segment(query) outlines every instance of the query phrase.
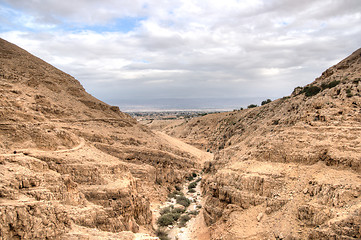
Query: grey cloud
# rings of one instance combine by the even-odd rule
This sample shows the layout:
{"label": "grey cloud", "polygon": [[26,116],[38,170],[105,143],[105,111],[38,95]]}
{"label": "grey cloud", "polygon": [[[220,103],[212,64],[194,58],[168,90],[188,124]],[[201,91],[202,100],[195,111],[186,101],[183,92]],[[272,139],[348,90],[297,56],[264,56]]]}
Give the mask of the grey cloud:
{"label": "grey cloud", "polygon": [[323,71],[360,47],[361,37],[361,21],[359,0],[334,1],[325,0],[315,1],[294,1],[288,0],[266,1],[262,4],[255,4],[251,1],[251,6],[237,5],[237,1],[229,0],[222,5],[217,1],[156,1],[151,3],[146,1],[75,1],[73,7],[58,1],[47,1],[41,8],[36,1],[7,1],[10,5],[34,15],[39,21],[50,22],[52,17],[66,21],[76,21],[82,24],[103,23],[122,16],[147,16],[138,28],[128,33],[115,32],[111,33],[99,33],[90,31],[70,32],[65,29],[59,30],[25,33],[17,31],[11,31],[0,34],[5,38],[23,47],[79,79],[89,92],[104,100],[110,100],[130,98],[146,98],[244,97],[281,97],[290,93],[294,87],[307,84],[320,75]]}

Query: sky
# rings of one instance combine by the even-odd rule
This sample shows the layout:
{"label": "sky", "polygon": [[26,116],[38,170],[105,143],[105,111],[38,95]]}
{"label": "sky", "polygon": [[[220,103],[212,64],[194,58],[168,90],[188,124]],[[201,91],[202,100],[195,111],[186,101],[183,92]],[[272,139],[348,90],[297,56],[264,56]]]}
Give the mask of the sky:
{"label": "sky", "polygon": [[176,100],[177,104],[182,109],[182,101],[193,102],[202,101],[202,106],[227,99],[240,99],[236,102],[240,107],[251,103],[256,99],[276,99],[290,94],[295,87],[309,84],[324,71],[361,47],[361,0],[355,0],[192,0],[93,0],[0,0],[0,37],[23,48],[78,79],[88,92],[109,104],[123,106],[124,103],[150,107],[152,102]]}

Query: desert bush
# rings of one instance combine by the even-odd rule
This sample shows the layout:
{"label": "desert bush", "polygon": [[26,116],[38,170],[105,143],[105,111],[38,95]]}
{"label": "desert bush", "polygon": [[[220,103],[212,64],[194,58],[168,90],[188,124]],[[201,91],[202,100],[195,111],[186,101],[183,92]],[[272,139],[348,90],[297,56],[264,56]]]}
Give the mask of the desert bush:
{"label": "desert bush", "polygon": [[250,106],[249,104],[247,108],[249,108],[247,109],[258,107],[258,105],[254,104],[250,104]]}
{"label": "desert bush", "polygon": [[180,227],[184,227],[186,224],[186,223],[192,218],[188,216],[190,215],[182,215],[180,218],[179,225]]}
{"label": "desert bush", "polygon": [[176,191],[181,191],[182,188],[180,187],[182,186],[176,185],[175,187]]}
{"label": "desert bush", "polygon": [[167,213],[163,215],[158,218],[157,223],[160,226],[167,226],[171,225],[176,221],[178,220],[181,215],[180,213]]}
{"label": "desert bush", "polygon": [[175,221],[171,213],[168,213],[163,215],[158,218],[157,223],[160,226],[165,226],[172,225],[174,222]]}
{"label": "desert bush", "polygon": [[185,211],[185,209],[183,208],[174,208],[172,211],[172,213],[184,213]]}
{"label": "desert bush", "polygon": [[261,104],[262,106],[271,102],[273,101],[270,99],[268,99],[261,102]]}
{"label": "desert bush", "polygon": [[348,95],[345,95],[349,98],[353,96],[352,92],[351,94],[351,89],[346,89],[346,94]]}
{"label": "desert bush", "polygon": [[195,193],[197,191],[193,188],[191,189],[189,189],[188,192],[191,193]]}
{"label": "desert bush", "polygon": [[193,172],[192,175],[193,177],[197,177],[197,173]]}
{"label": "desert bush", "polygon": [[176,202],[181,205],[182,205],[187,208],[190,204],[190,200],[184,196],[180,196],[176,198]]}
{"label": "desert bush", "polygon": [[160,210],[160,214],[163,215],[171,212],[173,209],[171,206],[163,208]]}
{"label": "desert bush", "polygon": [[308,86],[310,87],[305,87],[302,92],[304,92],[307,97],[313,96],[320,92],[321,90],[322,89],[316,86]]}
{"label": "desert bush", "polygon": [[170,240],[170,239],[165,231],[160,229],[157,229],[155,233],[157,237],[161,240]]}
{"label": "desert bush", "polygon": [[188,185],[188,189],[191,189],[196,187],[197,186],[197,182],[195,182],[197,181],[193,182]]}
{"label": "desert bush", "polygon": [[184,195],[183,192],[179,191],[173,191],[173,192],[168,194],[168,198],[176,198],[179,194],[180,196]]}
{"label": "desert bush", "polygon": [[189,181],[191,181],[195,178],[191,175],[190,175],[185,178]]}
{"label": "desert bush", "polygon": [[322,90],[329,88],[332,88],[336,86],[341,82],[339,81],[335,80],[333,81],[328,84],[322,83],[321,86]]}

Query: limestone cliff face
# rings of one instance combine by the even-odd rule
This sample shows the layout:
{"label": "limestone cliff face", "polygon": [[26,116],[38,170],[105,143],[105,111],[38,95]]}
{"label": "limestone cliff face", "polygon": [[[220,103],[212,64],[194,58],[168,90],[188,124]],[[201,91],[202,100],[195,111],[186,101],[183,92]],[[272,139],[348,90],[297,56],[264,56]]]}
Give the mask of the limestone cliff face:
{"label": "limestone cliff face", "polygon": [[290,96],[279,99],[260,107],[238,111],[210,115],[193,119],[167,132],[199,147],[216,153],[214,160],[207,163],[205,169],[206,173],[202,186],[207,198],[204,212],[206,220],[212,231],[214,239],[361,239],[360,225],[361,221],[361,178],[361,48],[350,56],[326,71],[312,83],[304,87],[297,87]]}
{"label": "limestone cliff face", "polygon": [[119,234],[123,231],[137,232],[140,227],[151,228],[152,215],[149,202],[161,199],[167,194],[167,187],[181,182],[192,169],[199,167],[196,157],[176,148],[147,128],[138,124],[133,118],[119,111],[117,107],[107,105],[88,94],[77,80],[12,44],[0,39],[0,182],[0,239],[68,239],[95,236],[94,240],[111,236],[115,239],[129,239],[130,233]]}

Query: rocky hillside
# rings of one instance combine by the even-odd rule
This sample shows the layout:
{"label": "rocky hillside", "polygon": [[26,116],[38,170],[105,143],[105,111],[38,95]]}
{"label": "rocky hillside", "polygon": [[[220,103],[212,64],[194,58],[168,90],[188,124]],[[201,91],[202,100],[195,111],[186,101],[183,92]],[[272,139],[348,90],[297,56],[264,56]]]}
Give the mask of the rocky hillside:
{"label": "rocky hillside", "polygon": [[207,164],[205,170],[207,174],[202,182],[203,190],[206,195],[205,216],[208,226],[212,229],[212,239],[361,239],[361,73],[361,48],[350,56],[326,71],[312,83],[304,87],[297,87],[291,95],[256,108],[211,115],[193,119],[176,126],[165,128],[166,132],[198,147],[215,153],[215,159]]}
{"label": "rocky hillside", "polygon": [[5,40],[0,39],[0,187],[0,239],[134,239],[133,232],[144,231],[151,232],[152,213],[149,204],[165,197],[171,186],[182,181],[186,175],[199,168],[199,157],[172,145],[168,140],[140,125],[128,115],[123,113],[116,107],[107,105],[88,94],[77,80]]}

